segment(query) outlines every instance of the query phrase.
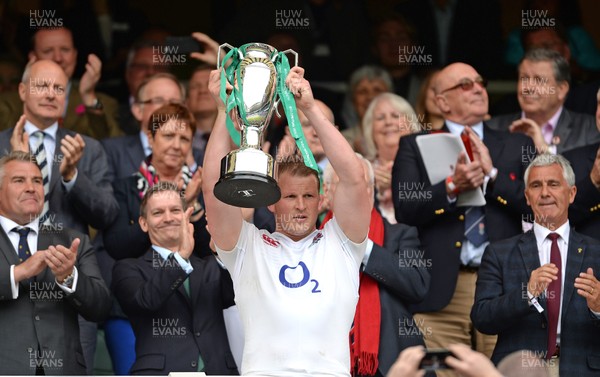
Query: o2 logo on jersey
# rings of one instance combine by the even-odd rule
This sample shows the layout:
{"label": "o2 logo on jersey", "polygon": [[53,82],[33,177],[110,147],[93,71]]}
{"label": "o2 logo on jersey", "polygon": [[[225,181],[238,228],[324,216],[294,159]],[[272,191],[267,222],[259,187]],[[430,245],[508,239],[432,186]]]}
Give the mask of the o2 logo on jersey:
{"label": "o2 logo on jersey", "polygon": [[[297,266],[293,267],[287,265],[283,265],[279,273],[279,280],[281,284],[288,288],[299,288],[305,285],[309,282],[315,283],[311,293],[319,293],[322,291],[318,288],[319,282],[315,279],[310,280],[310,272],[308,268],[304,262],[300,261]],[[300,267],[302,271],[302,278],[297,282],[293,283],[288,281],[286,277],[286,271],[289,269],[294,270],[299,267]]]}

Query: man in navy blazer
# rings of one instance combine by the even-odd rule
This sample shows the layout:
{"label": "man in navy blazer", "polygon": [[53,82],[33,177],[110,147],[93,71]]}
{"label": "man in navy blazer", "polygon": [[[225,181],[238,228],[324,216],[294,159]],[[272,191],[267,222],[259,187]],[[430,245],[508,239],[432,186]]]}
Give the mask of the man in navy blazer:
{"label": "man in navy blazer", "polygon": [[227,272],[219,266],[214,256],[199,258],[192,254],[194,246],[193,226],[190,222],[192,208],[185,209],[185,203],[175,183],[159,182],[149,189],[142,202],[139,223],[143,230],[149,234],[152,245],[145,255],[135,259],[125,259],[117,262],[113,270],[112,289],[123,309],[131,321],[136,339],[136,359],[130,371],[130,374],[165,375],[171,372],[204,372],[208,374],[237,375],[238,371],[229,346],[222,311],[233,304],[233,286]]}
{"label": "man in navy blazer", "polygon": [[569,205],[573,202],[577,191],[574,174],[567,160],[560,155],[543,154],[537,157],[526,170],[525,177],[526,184],[525,195],[535,215],[535,222],[532,231],[501,241],[490,244],[484,254],[478,276],[475,301],[470,315],[477,329],[488,334],[498,334],[498,340],[491,359],[496,363],[512,352],[523,349],[544,359],[553,376],[597,376],[600,372],[600,284],[596,277],[600,269],[600,242],[574,231],[568,220]]}
{"label": "man in navy blazer", "polygon": [[435,151],[420,151],[416,139],[427,132],[402,137],[392,171],[393,198],[397,222],[417,226],[425,260],[431,262],[431,285],[426,297],[420,304],[410,306],[420,327],[426,331],[425,342],[428,347],[444,348],[453,343],[465,343],[489,355],[493,349],[493,339],[476,333],[469,318],[478,266],[487,241],[475,246],[465,235],[468,207],[456,206],[457,199],[463,191],[483,187],[486,203],[482,208],[486,224],[478,228],[492,241],[502,239],[521,233],[521,220],[527,218],[528,208],[524,200],[522,175],[526,164],[534,157],[535,149],[531,140],[523,135],[491,130],[483,121],[488,109],[488,99],[484,80],[473,67],[462,63],[455,63],[447,67],[439,73],[435,85],[436,99],[445,119],[443,131],[458,135],[467,132],[475,161],[467,162],[464,152],[456,161],[447,161],[455,170],[444,180],[431,183],[421,153],[435,153]]}

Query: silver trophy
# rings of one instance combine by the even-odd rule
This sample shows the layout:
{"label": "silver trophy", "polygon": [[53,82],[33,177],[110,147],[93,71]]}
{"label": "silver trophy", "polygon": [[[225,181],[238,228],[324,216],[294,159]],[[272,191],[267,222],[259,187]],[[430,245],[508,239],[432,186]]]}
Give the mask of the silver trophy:
{"label": "silver trophy", "polygon": [[[221,160],[221,176],[214,189],[215,196],[223,202],[237,207],[256,208],[270,205],[278,201],[281,195],[280,190],[275,179],[276,173],[276,166],[275,159],[270,155],[262,151],[261,147],[264,141],[264,135],[266,128],[277,105],[277,83],[278,77],[274,62],[279,54],[276,49],[269,45],[261,43],[251,43],[243,46],[238,50],[239,56],[239,63],[235,70],[234,82],[230,83],[237,91],[236,105],[231,112],[231,118],[236,120],[241,129],[240,148],[231,152]],[[219,47],[218,68],[220,63],[220,52],[223,47],[234,48],[226,43]],[[296,55],[297,66],[297,54],[290,50],[281,53],[291,52]]]}

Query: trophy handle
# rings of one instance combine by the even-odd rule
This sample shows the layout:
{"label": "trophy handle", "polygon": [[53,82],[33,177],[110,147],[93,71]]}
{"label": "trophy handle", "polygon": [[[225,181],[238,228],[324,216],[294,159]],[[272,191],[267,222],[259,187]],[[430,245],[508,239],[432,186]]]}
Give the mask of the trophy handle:
{"label": "trophy handle", "polygon": [[[227,47],[231,50],[235,49],[234,48],[234,47],[227,43],[224,43],[219,46],[217,54],[217,69],[220,69],[221,67],[221,58],[220,60],[221,53],[221,49],[225,48],[223,47]],[[238,52],[240,59],[243,59],[243,55],[241,51],[238,51]]]}
{"label": "trophy handle", "polygon": [[298,65],[298,53],[291,49],[290,49],[280,52],[284,54],[290,53],[294,55],[295,59],[295,65],[293,66],[297,67]]}
{"label": "trophy handle", "polygon": [[281,118],[282,117],[278,110],[278,107],[280,103],[281,102],[279,98],[274,102],[274,106],[275,112],[278,118]]}

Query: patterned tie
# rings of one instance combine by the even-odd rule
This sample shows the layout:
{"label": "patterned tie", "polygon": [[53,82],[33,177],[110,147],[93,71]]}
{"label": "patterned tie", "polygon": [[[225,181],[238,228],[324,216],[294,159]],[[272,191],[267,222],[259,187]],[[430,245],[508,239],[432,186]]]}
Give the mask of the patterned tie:
{"label": "patterned tie", "polygon": [[547,291],[548,327],[548,338],[547,359],[551,358],[556,353],[557,337],[557,329],[560,310],[561,296],[562,270],[562,266],[560,252],[557,241],[560,236],[556,233],[550,233],[547,237],[552,241],[551,248],[550,262],[557,266],[558,270],[558,279],[548,284]]}
{"label": "patterned tie", "polygon": [[27,237],[30,231],[30,228],[15,228],[11,231],[19,233],[18,254],[20,263],[26,261],[31,255],[29,247],[27,240]]}
{"label": "patterned tie", "polygon": [[547,144],[551,144],[553,136],[554,129],[550,123],[548,123],[542,127],[542,134],[544,139]]}
{"label": "patterned tie", "polygon": [[43,180],[44,194],[44,203],[41,215],[39,220],[40,224],[47,224],[48,220],[49,206],[49,169],[45,150],[43,141],[45,136],[44,132],[40,131],[35,131],[32,135],[38,139],[35,146],[33,155],[34,155],[41,171]]}
{"label": "patterned tie", "polygon": [[[488,236],[486,231],[485,214],[484,209],[481,205],[480,207],[470,207],[465,212],[465,228],[464,237],[476,247],[481,246],[484,242],[488,241]],[[461,139],[464,145],[470,160],[473,161],[473,155],[470,141],[467,133],[464,130],[461,134]]]}
{"label": "patterned tie", "polygon": [[[183,285],[186,292],[187,296],[191,298],[190,278],[188,274],[188,277],[184,280]],[[205,365],[201,355],[199,355],[198,359],[198,363],[197,371],[199,372],[203,371]]]}

